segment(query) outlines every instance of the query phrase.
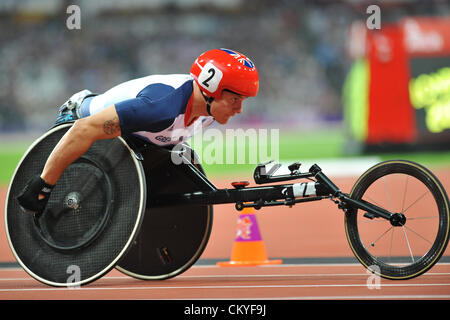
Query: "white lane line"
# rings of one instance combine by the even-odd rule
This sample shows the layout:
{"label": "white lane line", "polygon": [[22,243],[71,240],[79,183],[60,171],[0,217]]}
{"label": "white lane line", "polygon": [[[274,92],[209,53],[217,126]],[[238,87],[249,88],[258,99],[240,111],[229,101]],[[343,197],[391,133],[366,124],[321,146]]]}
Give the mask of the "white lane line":
{"label": "white lane line", "polygon": [[[268,265],[264,265],[248,267],[240,267],[243,268],[262,268],[266,269],[273,268],[280,268],[301,267],[299,268],[306,267],[359,267],[364,268],[360,263],[354,262],[356,263],[315,263],[293,264],[288,264]],[[215,268],[219,268],[225,271],[225,269],[214,264],[215,265],[193,265],[189,270],[194,269]],[[4,271],[8,272],[15,271],[23,271],[22,267],[13,267],[9,268],[0,268],[0,272]],[[446,266],[450,265],[450,262],[438,262],[433,268],[440,265],[442,266]]]}
{"label": "white lane line", "polygon": [[351,300],[372,299],[379,299],[383,300],[388,299],[450,299],[450,295],[382,295],[378,296],[377,294],[373,296],[317,296],[299,297],[295,297],[275,298],[282,300],[321,300],[319,299],[328,300]]}
{"label": "white lane line", "polygon": [[[320,273],[318,274],[256,274],[258,275],[253,274],[227,275],[229,274],[215,275],[182,275],[178,276],[173,280],[180,279],[200,279],[204,278],[211,279],[218,279],[225,278],[223,279],[238,278],[281,278],[285,277],[289,278],[316,277],[338,277],[355,276],[366,277],[373,273],[343,273],[339,274],[331,273]],[[34,280],[31,276],[26,278],[0,278],[0,281],[19,281]],[[105,276],[100,279],[109,279],[113,280],[128,279],[134,279],[133,277],[127,276]],[[441,273],[438,272],[434,273],[427,273],[421,277],[434,276],[449,276],[450,273]]]}
{"label": "white lane line", "polygon": [[[273,268],[306,267],[336,267],[334,266],[341,267],[339,266],[346,267],[363,267],[362,264],[356,262],[354,263],[306,263],[302,264],[290,263],[291,264],[285,263],[274,265],[270,265],[248,266],[244,266],[240,268]],[[220,267],[216,265],[195,265],[190,268],[221,268],[219,269],[230,268],[228,267]],[[279,258],[282,259],[284,258]],[[225,258],[224,261],[226,260]]]}
{"label": "white lane line", "polygon": [[[354,263],[315,263],[293,264],[289,264],[285,263],[276,265],[271,265],[249,266],[245,266],[239,268],[277,268],[301,267],[299,268],[306,267],[358,267],[365,268],[362,264],[356,262]],[[219,267],[215,265],[195,265],[188,269],[205,268],[219,268],[224,270],[230,267]],[[450,265],[450,262],[439,262],[434,265],[433,268],[440,265],[442,266],[446,266]],[[240,267],[236,267],[234,268],[238,268]],[[282,259],[284,258],[279,258]]]}
{"label": "white lane line", "polygon": [[[382,300],[391,299],[450,299],[450,295],[375,295],[373,296],[300,296],[278,297],[252,297],[238,298],[234,297],[224,298],[214,298],[213,300],[358,300],[369,299],[367,300],[380,299]],[[211,300],[210,298],[178,298],[176,299],[163,299],[166,300]],[[145,298],[140,300],[146,300]]]}
{"label": "white lane line", "polygon": [[[319,284],[297,285],[286,285],[282,284],[270,285],[224,285],[216,286],[212,285],[190,286],[146,286],[124,287],[91,287],[69,288],[65,287],[55,288],[20,288],[0,289],[0,292],[15,292],[38,291],[62,291],[66,290],[85,291],[99,291],[118,290],[116,291],[125,290],[147,290],[186,289],[247,289],[278,288],[338,288],[361,287],[367,287],[367,283],[362,284]],[[380,283],[379,287],[435,287],[450,286],[450,283],[435,283],[393,284],[386,284]]]}
{"label": "white lane line", "polygon": [[[309,274],[305,273],[301,274],[264,274],[232,275],[225,274],[219,275],[185,275],[179,276],[173,279],[190,278],[263,278],[265,277],[270,278],[293,277],[332,277],[361,276],[366,277],[373,274],[368,270],[367,273],[315,273]],[[450,275],[450,273],[434,272],[436,273],[427,273],[421,276],[423,278],[427,276],[443,276]]]}

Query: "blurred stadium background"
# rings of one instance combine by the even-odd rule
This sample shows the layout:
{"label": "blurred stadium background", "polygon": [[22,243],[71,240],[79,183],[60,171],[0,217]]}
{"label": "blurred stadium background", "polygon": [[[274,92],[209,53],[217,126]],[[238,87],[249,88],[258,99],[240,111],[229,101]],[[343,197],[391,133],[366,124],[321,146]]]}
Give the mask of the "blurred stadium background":
{"label": "blurred stadium background", "polygon": [[[260,73],[260,94],[246,102],[244,113],[230,121],[230,127],[277,128],[281,130],[280,157],[288,159],[296,157],[336,157],[382,151],[397,152],[424,150],[433,147],[447,150],[421,157],[448,163],[450,140],[450,89],[448,68],[450,64],[450,6],[447,0],[393,0],[379,1],[350,0],[332,1],[292,0],[273,1],[267,0],[95,0],[66,1],[62,0],[1,0],[0,5],[0,138],[2,170],[2,183],[6,183],[27,145],[51,125],[58,107],[73,93],[86,88],[94,92],[102,92],[121,82],[150,74],[167,73],[188,73],[193,60],[202,52],[215,47],[232,48],[247,54],[255,61]],[[423,74],[433,79],[439,71],[439,92],[432,98],[439,101],[440,109],[432,114],[439,126],[435,131],[428,126],[427,113],[432,107],[412,104],[408,84]],[[381,8],[381,30],[367,30],[368,6],[374,4]],[[81,9],[81,29],[68,30],[66,23],[70,15],[66,10],[73,3]],[[406,39],[412,39],[422,45],[422,53],[409,55]],[[443,46],[430,54],[427,48],[433,48],[433,39]],[[298,148],[291,147],[294,140]]]}

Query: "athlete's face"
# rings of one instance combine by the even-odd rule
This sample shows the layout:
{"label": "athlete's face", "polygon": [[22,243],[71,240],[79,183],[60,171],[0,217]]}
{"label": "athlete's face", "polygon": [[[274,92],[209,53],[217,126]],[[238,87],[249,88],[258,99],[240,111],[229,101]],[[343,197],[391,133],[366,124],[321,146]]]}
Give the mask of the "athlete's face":
{"label": "athlete's face", "polygon": [[228,91],[224,90],[220,99],[216,99],[212,102],[211,107],[211,112],[217,122],[221,124],[226,124],[231,117],[238,113],[242,113],[242,103],[247,97]]}

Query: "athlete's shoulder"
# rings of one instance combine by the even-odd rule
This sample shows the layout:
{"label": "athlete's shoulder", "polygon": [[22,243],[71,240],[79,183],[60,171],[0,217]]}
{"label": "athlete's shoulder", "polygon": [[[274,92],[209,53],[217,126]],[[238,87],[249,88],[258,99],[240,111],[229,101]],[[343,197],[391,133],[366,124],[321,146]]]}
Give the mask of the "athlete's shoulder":
{"label": "athlete's shoulder", "polygon": [[181,107],[186,104],[192,94],[193,88],[193,80],[190,76],[182,75],[166,75],[162,76],[153,76],[147,84],[135,97],[145,97],[153,101],[162,99],[166,99],[169,104],[179,105],[181,102]]}
{"label": "athlete's shoulder", "polygon": [[185,75],[166,75],[164,76],[151,76],[146,79],[146,86],[140,90],[134,98],[122,101],[115,104],[116,110],[119,116],[122,132],[127,132],[148,131],[152,132],[159,131],[171,125],[179,116],[184,114],[193,92],[193,79]]}
{"label": "athlete's shoulder", "polygon": [[145,77],[137,79],[139,81],[148,84],[146,85],[159,84],[166,85],[176,89],[178,88],[187,82],[192,81],[193,77],[187,74],[168,74],[166,75],[152,75]]}

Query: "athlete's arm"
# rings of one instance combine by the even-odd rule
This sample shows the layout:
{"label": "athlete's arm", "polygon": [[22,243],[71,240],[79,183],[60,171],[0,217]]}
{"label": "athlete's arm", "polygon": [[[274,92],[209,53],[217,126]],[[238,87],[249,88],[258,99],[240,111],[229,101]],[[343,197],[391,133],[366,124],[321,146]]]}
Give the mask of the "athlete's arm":
{"label": "athlete's arm", "polygon": [[47,183],[54,186],[66,168],[85,153],[92,145],[96,140],[109,139],[114,138],[121,135],[119,119],[114,105],[112,105],[91,116],[77,120],[67,133],[63,136],[50,155],[41,174],[41,178]]}

